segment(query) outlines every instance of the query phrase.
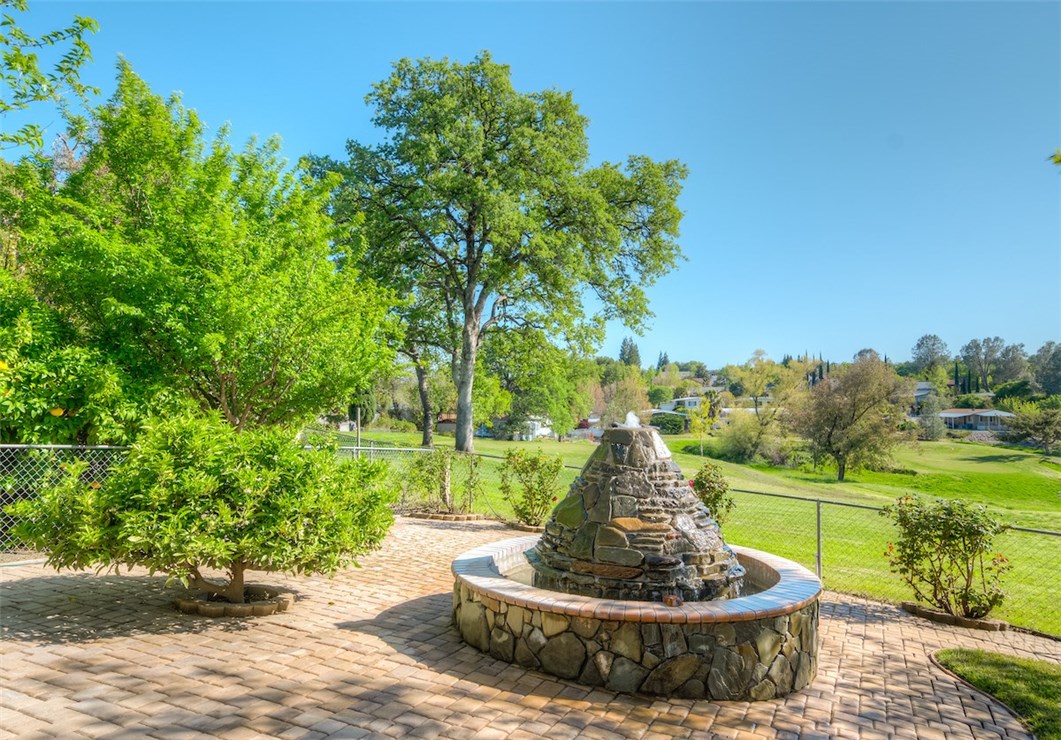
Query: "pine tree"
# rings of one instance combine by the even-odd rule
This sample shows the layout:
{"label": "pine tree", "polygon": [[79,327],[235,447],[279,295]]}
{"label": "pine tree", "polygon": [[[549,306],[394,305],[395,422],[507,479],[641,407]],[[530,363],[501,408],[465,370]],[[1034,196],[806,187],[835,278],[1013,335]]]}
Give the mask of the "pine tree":
{"label": "pine tree", "polygon": [[637,345],[629,338],[624,338],[621,344],[619,356],[619,360],[624,364],[640,368],[641,361]]}
{"label": "pine tree", "polygon": [[669,363],[669,359],[666,352],[661,352],[658,357],[656,369],[659,370],[664,370]]}

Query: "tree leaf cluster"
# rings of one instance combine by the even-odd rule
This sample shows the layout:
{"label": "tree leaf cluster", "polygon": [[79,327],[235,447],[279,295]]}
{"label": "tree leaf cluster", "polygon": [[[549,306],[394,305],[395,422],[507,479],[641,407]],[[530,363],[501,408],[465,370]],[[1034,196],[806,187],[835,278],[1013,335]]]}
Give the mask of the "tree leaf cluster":
{"label": "tree leaf cluster", "polygon": [[304,420],[333,408],[345,408],[350,397],[390,364],[393,328],[385,318],[393,298],[352,269],[336,269],[337,232],[326,212],[332,181],[319,182],[300,169],[288,169],[274,138],[234,152],[223,131],[207,145],[202,122],[175,97],[164,102],[123,61],[114,98],[95,112],[95,136],[79,169],[69,175],[54,194],[41,187],[25,205],[36,213],[32,227],[25,230],[22,249],[26,272],[38,297],[56,307],[79,332],[83,343],[94,348],[142,386],[167,388],[191,398],[204,409],[217,410],[236,428]]}
{"label": "tree leaf cluster", "polygon": [[[38,36],[27,33],[20,24],[18,16],[6,11],[0,17],[0,119],[5,120],[12,114],[20,113],[37,104],[51,103],[67,109],[67,94],[83,102],[98,90],[81,82],[80,71],[92,58],[87,36],[98,31],[98,24],[91,18],[77,15],[67,27],[47,32]],[[24,146],[39,150],[43,147],[43,128],[36,122],[27,122],[16,128],[0,127],[0,149]],[[0,0],[0,7],[22,13],[28,12],[28,0]],[[49,68],[47,59],[42,61],[41,54],[57,57]]]}

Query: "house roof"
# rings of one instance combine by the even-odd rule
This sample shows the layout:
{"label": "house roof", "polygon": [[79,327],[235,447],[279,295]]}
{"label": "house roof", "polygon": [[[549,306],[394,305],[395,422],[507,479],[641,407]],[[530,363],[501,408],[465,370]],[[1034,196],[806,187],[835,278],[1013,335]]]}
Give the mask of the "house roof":
{"label": "house roof", "polygon": [[989,409],[947,409],[939,413],[940,418],[959,418],[967,416],[976,415],[988,417],[1001,417],[1005,418],[1014,416],[1014,413],[999,410]]}

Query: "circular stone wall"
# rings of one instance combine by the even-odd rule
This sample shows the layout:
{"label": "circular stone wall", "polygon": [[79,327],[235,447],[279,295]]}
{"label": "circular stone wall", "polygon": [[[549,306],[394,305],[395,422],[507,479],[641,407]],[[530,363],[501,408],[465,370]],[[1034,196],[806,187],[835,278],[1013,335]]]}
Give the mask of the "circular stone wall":
{"label": "circular stone wall", "polygon": [[735,599],[686,603],[672,608],[656,602],[610,600],[545,591],[507,577],[529,566],[524,552],[535,545],[537,536],[511,539],[469,551],[454,561],[454,622],[466,642],[495,658],[582,683],[623,692],[723,700],[766,700],[806,687],[817,674],[820,581],[808,570],[791,561],[751,549],[733,546],[750,582],[763,590],[759,593]]}

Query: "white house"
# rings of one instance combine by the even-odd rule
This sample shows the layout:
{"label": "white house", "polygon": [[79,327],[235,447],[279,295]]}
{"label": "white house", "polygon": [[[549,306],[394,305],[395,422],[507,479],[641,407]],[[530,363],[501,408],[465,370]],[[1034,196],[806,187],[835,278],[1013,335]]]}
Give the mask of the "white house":
{"label": "white house", "polygon": [[1015,416],[1011,412],[989,409],[948,409],[939,413],[948,428],[953,429],[988,431],[1007,431],[1006,419]]}
{"label": "white house", "polygon": [[689,396],[671,400],[671,401],[662,402],[659,406],[659,411],[683,412],[692,409],[699,409],[702,401],[701,397],[697,396]]}

